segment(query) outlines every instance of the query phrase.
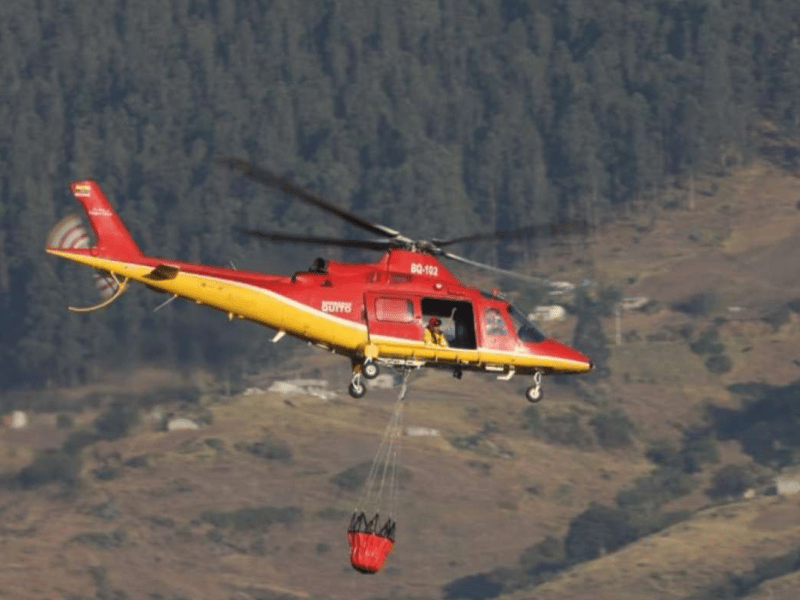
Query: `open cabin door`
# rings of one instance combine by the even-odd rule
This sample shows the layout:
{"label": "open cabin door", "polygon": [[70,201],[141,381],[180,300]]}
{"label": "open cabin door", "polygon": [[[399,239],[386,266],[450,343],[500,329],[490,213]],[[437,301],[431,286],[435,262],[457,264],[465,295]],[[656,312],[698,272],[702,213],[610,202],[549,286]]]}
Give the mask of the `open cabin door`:
{"label": "open cabin door", "polygon": [[423,342],[424,338],[419,301],[418,297],[394,293],[377,293],[367,292],[365,296],[366,315],[369,333],[371,342],[385,345],[403,345],[406,341]]}
{"label": "open cabin door", "polygon": [[421,298],[421,308],[423,325],[427,324],[430,317],[438,317],[442,322],[442,331],[448,343],[448,347],[454,349],[476,349],[476,341],[474,315],[473,308],[470,302],[458,299],[442,298]]}

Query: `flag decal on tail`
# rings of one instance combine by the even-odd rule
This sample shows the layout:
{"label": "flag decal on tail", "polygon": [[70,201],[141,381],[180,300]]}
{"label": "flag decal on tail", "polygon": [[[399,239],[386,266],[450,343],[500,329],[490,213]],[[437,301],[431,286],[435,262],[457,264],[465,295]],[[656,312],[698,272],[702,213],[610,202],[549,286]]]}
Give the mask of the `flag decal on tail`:
{"label": "flag decal on tail", "polygon": [[75,184],[73,193],[77,197],[89,197],[91,194],[91,185],[84,183]]}

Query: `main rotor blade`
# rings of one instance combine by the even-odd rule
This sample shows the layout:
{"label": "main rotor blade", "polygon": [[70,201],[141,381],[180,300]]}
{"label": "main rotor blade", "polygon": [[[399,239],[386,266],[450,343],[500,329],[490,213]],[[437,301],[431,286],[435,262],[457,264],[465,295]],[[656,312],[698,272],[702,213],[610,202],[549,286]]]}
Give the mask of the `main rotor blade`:
{"label": "main rotor blade", "polygon": [[241,233],[274,242],[284,242],[352,248],[378,250],[385,250],[393,246],[391,240],[363,240],[331,238],[258,231],[256,230],[240,230]]}
{"label": "main rotor blade", "polygon": [[443,252],[441,256],[466,264],[479,268],[488,270],[527,281],[541,285],[553,286],[550,281],[540,277],[525,275],[517,272],[495,267],[468,259],[448,252]]}
{"label": "main rotor blade", "polygon": [[262,184],[278,189],[291,196],[336,215],[349,223],[376,235],[394,238],[401,236],[398,231],[370,221],[354,214],[301,188],[290,181],[267,171],[254,164],[239,158],[227,157],[215,159],[216,163],[229,169],[240,173]]}
{"label": "main rotor blade", "polygon": [[477,234],[446,240],[433,240],[433,243],[440,247],[444,247],[452,244],[477,241],[501,239],[510,239],[526,237],[545,238],[550,238],[559,237],[567,235],[583,235],[589,232],[590,228],[588,223],[584,221],[569,221],[560,223],[535,225],[510,231],[502,231],[486,234]]}

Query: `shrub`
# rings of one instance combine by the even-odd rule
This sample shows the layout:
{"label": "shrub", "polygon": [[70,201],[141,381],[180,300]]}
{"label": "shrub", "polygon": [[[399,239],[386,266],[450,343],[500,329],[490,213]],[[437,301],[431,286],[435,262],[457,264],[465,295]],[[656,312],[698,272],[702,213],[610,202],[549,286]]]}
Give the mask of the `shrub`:
{"label": "shrub", "polygon": [[101,438],[98,434],[92,431],[82,429],[73,432],[66,438],[62,444],[62,451],[68,454],[75,455],[79,454],[83,449],[85,447],[95,443]]}
{"label": "shrub", "polygon": [[351,514],[350,512],[334,508],[335,507],[327,507],[320,510],[316,513],[316,516],[322,519],[327,520],[340,521],[349,518]]}
{"label": "shrub", "polygon": [[168,517],[158,516],[152,516],[149,520],[154,526],[168,528],[174,528],[176,524],[174,520]]}
{"label": "shrub", "polygon": [[564,445],[574,446],[580,448],[586,448],[592,445],[592,436],[581,424],[579,416],[573,412],[569,412],[558,415],[546,417],[543,429],[543,435],[547,441]]}
{"label": "shrub", "polygon": [[557,572],[563,569],[567,566],[567,562],[563,540],[557,538],[553,536],[547,536],[544,540],[535,545],[524,549],[520,555],[519,560],[519,564],[526,574],[534,579],[534,583],[538,583],[545,575]]}
{"label": "shrub", "polygon": [[676,447],[671,441],[664,439],[660,439],[655,441],[646,449],[645,456],[653,463],[661,467],[675,469],[683,469],[683,458]]}
{"label": "shrub", "polygon": [[241,442],[234,445],[236,450],[248,452],[256,456],[269,460],[277,460],[290,461],[293,457],[293,453],[291,447],[285,442],[275,437],[270,433],[266,433],[260,441],[252,443]]}
{"label": "shrub", "polygon": [[320,555],[328,553],[330,549],[330,545],[329,544],[324,542],[321,542],[316,544],[315,550],[318,555]]}
{"label": "shrub", "polygon": [[800,438],[796,435],[800,423],[800,406],[797,401],[800,390],[800,380],[784,386],[774,386],[763,384],[754,384],[731,386],[732,391],[754,397],[740,411],[712,405],[708,408],[717,436],[722,440],[736,439],[741,443],[742,450],[754,458],[757,462],[781,468],[794,462],[793,454],[800,446]]}
{"label": "shrub", "polygon": [[791,300],[785,305],[793,312],[800,313],[800,298],[795,298]]}
{"label": "shrub", "polygon": [[[371,462],[363,462],[342,471],[331,477],[330,482],[347,491],[354,491],[363,486],[369,474],[371,467]],[[404,467],[398,465],[396,475],[399,483],[407,483],[411,478],[411,471]]]}
{"label": "shrub", "polygon": [[78,482],[81,465],[81,461],[78,456],[59,451],[49,450],[37,455],[31,464],[25,467],[18,473],[17,480],[23,488],[29,489],[56,482],[72,485]]}
{"label": "shrub", "polygon": [[675,524],[686,520],[692,517],[692,511],[688,510],[683,510],[667,512],[643,510],[631,512],[631,523],[635,528],[637,532],[637,539],[646,536],[654,534]]}
{"label": "shrub", "polygon": [[467,466],[471,467],[477,470],[480,474],[485,476],[491,474],[492,464],[484,461],[471,460],[466,462]]}
{"label": "shrub", "polygon": [[616,498],[618,506],[630,508],[637,507],[657,507],[677,498],[691,493],[695,488],[697,484],[691,476],[676,468],[659,467],[646,476],[637,478],[628,486],[619,491]]}
{"label": "shrub", "polygon": [[128,544],[128,539],[124,531],[118,529],[111,532],[87,532],[74,536],[71,541],[77,542],[85,545],[89,545],[99,549],[104,550],[119,548]]}
{"label": "shrub", "polygon": [[200,520],[221,529],[232,529],[238,531],[250,531],[265,532],[273,523],[291,524],[301,519],[302,511],[299,507],[293,506],[281,507],[262,506],[258,507],[244,507],[231,511],[206,510],[199,516]]}
{"label": "shrub", "polygon": [[530,430],[535,434],[540,434],[542,427],[542,418],[540,408],[534,405],[528,405],[523,411],[523,423],[522,428]]}
{"label": "shrub", "polygon": [[713,464],[719,462],[719,452],[717,443],[714,437],[708,432],[688,430],[684,433],[683,444],[680,453],[683,465],[682,468],[685,473],[695,473],[700,471],[703,465],[708,463]]}
{"label": "shrub", "polygon": [[364,485],[370,471],[371,463],[367,462],[363,462],[353,466],[338,473],[331,477],[330,482],[347,491],[354,491]]}
{"label": "shrub", "polygon": [[648,315],[652,315],[659,311],[661,307],[659,302],[655,300],[649,300],[646,304],[639,309],[642,312]]}
{"label": "shrub", "polygon": [[135,405],[125,402],[117,401],[112,404],[107,411],[98,417],[95,421],[95,427],[98,434],[104,439],[111,440],[120,438],[128,434],[131,429],[138,423],[139,419],[138,411]]}
{"label": "shrub", "polygon": [[690,344],[690,349],[696,354],[709,354],[713,355],[722,354],[725,348],[724,345],[719,342],[719,335],[717,329],[709,329],[700,335],[696,341]]}
{"label": "shrub", "polygon": [[577,316],[577,322],[574,329],[572,346],[594,359],[595,369],[584,377],[594,381],[610,376],[610,368],[608,364],[611,353],[600,317],[600,301],[594,301],[582,287],[576,291],[574,309]]}
{"label": "shrub", "polygon": [[601,412],[594,416],[590,422],[594,429],[596,438],[599,444],[605,448],[619,448],[629,445],[632,441],[632,436],[634,429],[634,424],[624,411],[618,408]]}
{"label": "shrub", "polygon": [[598,291],[596,304],[600,312],[604,316],[609,317],[614,315],[616,307],[622,297],[622,292],[619,290],[611,286],[602,286]]}
{"label": "shrub", "polygon": [[647,342],[663,342],[670,341],[670,336],[668,332],[664,331],[658,331],[653,333],[648,333],[645,338]]}
{"label": "shrub", "polygon": [[762,320],[772,326],[773,330],[778,331],[780,327],[790,321],[792,309],[788,305],[784,305],[770,311],[762,317]]}
{"label": "shrub", "polygon": [[695,294],[686,298],[675,301],[671,304],[671,308],[676,311],[684,313],[693,316],[703,316],[707,315],[716,308],[717,300],[713,292],[708,291],[701,293]]}
{"label": "shrub", "polygon": [[723,354],[718,355],[714,355],[708,358],[705,362],[706,369],[715,374],[723,374],[731,370],[732,366],[732,362],[729,357]]}
{"label": "shrub", "polygon": [[443,596],[445,600],[456,600],[460,599],[471,600],[484,600],[495,597],[501,594],[504,588],[503,584],[494,577],[492,573],[481,573],[479,574],[466,576],[452,581],[443,587]]}
{"label": "shrub", "polygon": [[118,468],[106,465],[92,471],[92,475],[94,476],[96,480],[103,481],[108,481],[112,480],[117,479],[122,476],[122,471]]}
{"label": "shrub", "polygon": [[208,438],[204,441],[206,445],[214,450],[219,451],[223,451],[225,447],[224,443],[221,439],[217,438]]}
{"label": "shrub", "polygon": [[630,523],[627,514],[622,510],[593,503],[588,509],[581,513],[571,521],[564,545],[567,558],[576,562],[594,559],[604,553],[613,551],[627,544],[636,539],[636,531]]}
{"label": "shrub", "polygon": [[724,466],[715,473],[712,480],[712,485],[706,492],[709,497],[715,500],[740,496],[748,489],[752,488],[756,483],[755,479],[746,468],[740,465],[729,464]]}
{"label": "shrub", "polygon": [[119,507],[112,497],[111,499],[96,505],[90,506],[86,509],[87,514],[105,520],[116,520],[119,513]]}
{"label": "shrub", "polygon": [[136,455],[124,461],[123,466],[131,468],[143,468],[149,466],[149,459],[147,455]]}
{"label": "shrub", "polygon": [[59,413],[56,418],[56,427],[59,429],[69,429],[73,427],[74,423],[72,416],[64,413]]}

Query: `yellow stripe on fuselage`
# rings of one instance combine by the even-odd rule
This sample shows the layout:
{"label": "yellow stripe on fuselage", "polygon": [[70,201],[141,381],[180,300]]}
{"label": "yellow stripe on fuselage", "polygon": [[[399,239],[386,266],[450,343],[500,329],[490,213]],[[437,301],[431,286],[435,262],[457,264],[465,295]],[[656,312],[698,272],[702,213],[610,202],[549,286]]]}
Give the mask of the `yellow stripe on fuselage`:
{"label": "yellow stripe on fuselage", "polygon": [[392,358],[408,358],[432,362],[455,363],[468,363],[484,365],[513,365],[517,370],[543,368],[574,372],[589,371],[588,365],[582,362],[554,357],[517,352],[480,348],[473,350],[444,347],[398,338],[373,334],[370,339],[378,348],[378,356]]}

